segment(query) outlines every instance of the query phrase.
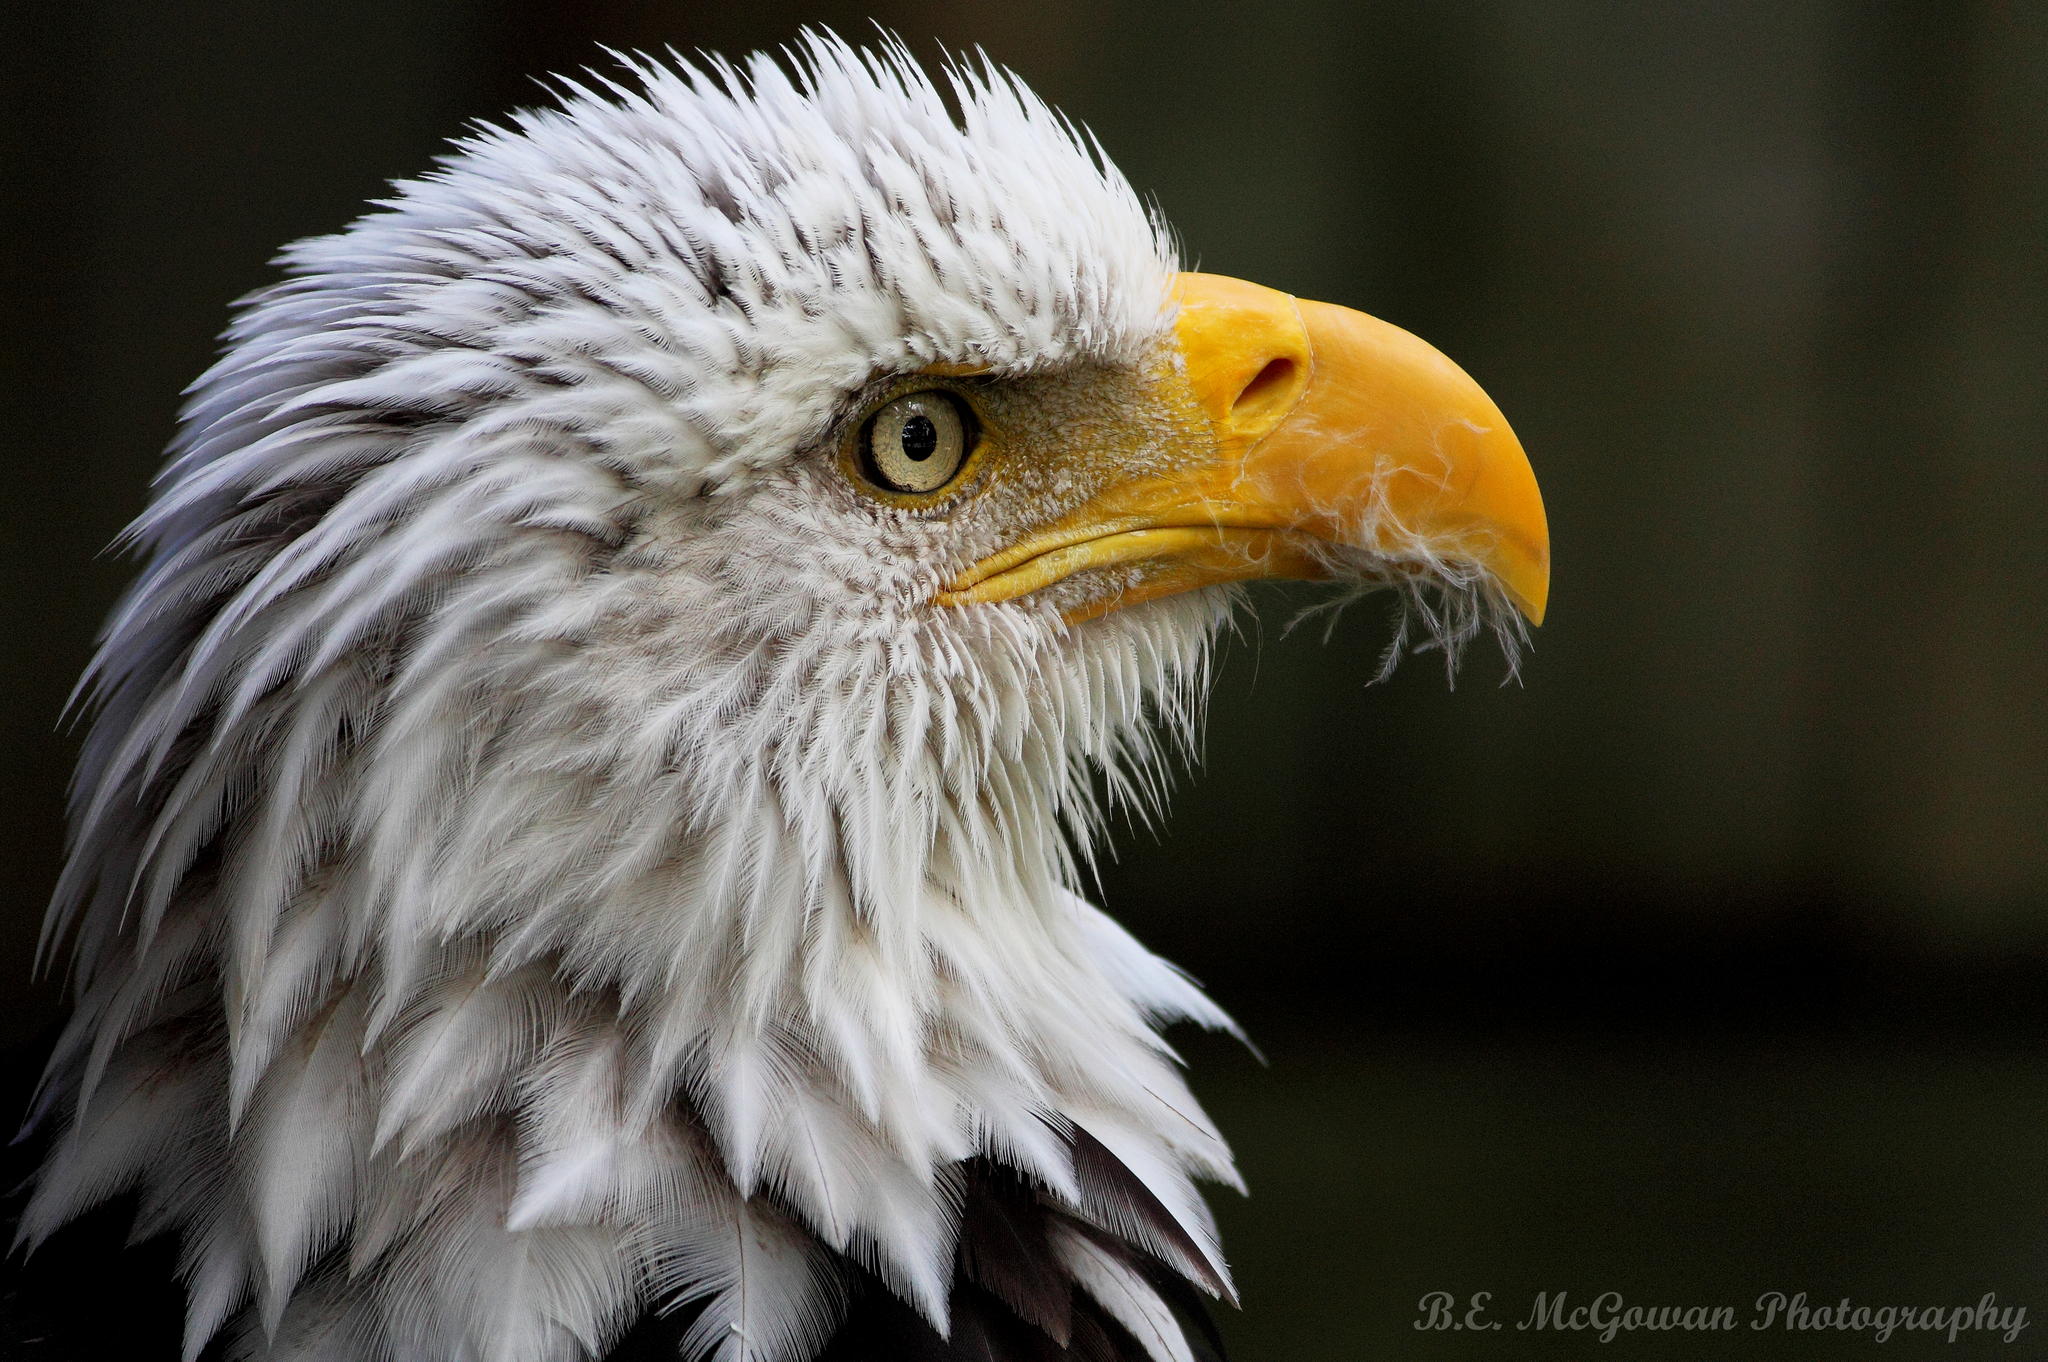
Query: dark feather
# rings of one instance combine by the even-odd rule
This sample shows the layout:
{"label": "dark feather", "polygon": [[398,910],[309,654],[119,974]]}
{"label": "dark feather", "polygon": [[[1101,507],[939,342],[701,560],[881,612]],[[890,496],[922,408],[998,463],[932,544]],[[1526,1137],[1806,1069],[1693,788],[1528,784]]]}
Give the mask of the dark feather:
{"label": "dark feather", "polygon": [[[1107,1227],[1083,1224],[1016,1171],[977,1158],[962,1167],[962,1220],[951,1299],[951,1336],[943,1336],[869,1271],[850,1259],[843,1266],[851,1300],[845,1321],[816,1362],[1145,1362],[1143,1347],[1074,1286],[1049,1245],[1055,1226],[1077,1230],[1141,1274],[1174,1313],[1198,1362],[1224,1362],[1224,1352],[1199,1290],[1180,1274],[1181,1263],[1163,1261]],[[0,1358],[30,1362],[100,1362],[103,1358],[175,1359],[184,1297],[176,1281],[174,1245],[164,1239],[123,1250],[134,1210],[132,1198],[123,1198],[63,1230],[24,1263],[18,1254],[6,1263],[0,1290]],[[1075,1163],[1092,1194],[1113,1198],[1151,1231],[1200,1265],[1199,1252],[1164,1207],[1099,1143],[1077,1131]],[[676,1362],[694,1308],[644,1316],[603,1355],[602,1362]],[[9,1184],[21,1183],[37,1158],[39,1141],[24,1141],[5,1153]],[[226,1345],[218,1339],[206,1357],[217,1358]],[[19,1192],[6,1199],[6,1210],[18,1210]]]}
{"label": "dark feather", "polygon": [[1073,1283],[1056,1261],[1048,1241],[1048,1223],[1053,1213],[1017,1173],[1003,1166],[978,1159],[968,1166],[957,1276],[990,1292],[1019,1316],[1063,1346],[1069,1342],[1073,1309]]}
{"label": "dark feather", "polygon": [[1228,1362],[1227,1354],[1219,1331],[1207,1303],[1194,1287],[1178,1274],[1154,1266],[1145,1271],[1145,1276],[1181,1326],[1196,1362]]}
{"label": "dark feather", "polygon": [[[1077,1176],[1087,1197],[1110,1205],[1146,1236],[1141,1245],[1158,1251],[1164,1264],[1208,1290],[1210,1294],[1235,1304],[1235,1296],[1228,1283],[1215,1273],[1204,1253],[1175,1216],[1139,1178],[1088,1132],[1075,1126],[1069,1137]],[[1112,1234],[1118,1241],[1133,1245],[1132,1237],[1122,1224],[1096,1224],[1096,1228]]]}
{"label": "dark feather", "polygon": [[[1177,1269],[1106,1228],[1083,1224],[1010,1169],[978,1158],[963,1168],[963,1220],[952,1293],[950,1337],[945,1337],[863,1269],[847,1265],[858,1282],[846,1321],[817,1362],[1146,1362],[1141,1344],[1082,1293],[1060,1265],[1049,1243],[1055,1225],[1079,1232],[1127,1264],[1158,1292],[1180,1325],[1198,1362],[1226,1362],[1222,1345],[1199,1292]],[[1091,1140],[1092,1149],[1076,1151],[1077,1166],[1087,1159],[1087,1178],[1106,1195],[1116,1196],[1150,1227],[1166,1221],[1178,1236],[1167,1241],[1201,1262],[1199,1251],[1159,1202],[1104,1148]]]}

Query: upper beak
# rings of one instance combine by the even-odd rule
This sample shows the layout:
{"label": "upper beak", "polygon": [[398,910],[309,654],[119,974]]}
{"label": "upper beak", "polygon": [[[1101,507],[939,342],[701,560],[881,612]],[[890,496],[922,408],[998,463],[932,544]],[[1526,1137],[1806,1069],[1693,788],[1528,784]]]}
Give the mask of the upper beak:
{"label": "upper beak", "polygon": [[1176,281],[1176,335],[1190,392],[1215,434],[1213,455],[1180,470],[1109,486],[1075,513],[948,581],[941,603],[960,604],[1019,596],[1087,567],[1144,561],[1148,567],[1123,592],[1070,615],[1078,621],[1136,602],[1207,584],[1263,576],[1318,578],[1331,575],[1332,545],[1363,551],[1393,566],[1447,564],[1483,571],[1532,624],[1541,624],[1548,595],[1549,543],[1541,497],[1527,457],[1496,406],[1464,371],[1421,339],[1367,315],[1219,276],[1183,273]]}

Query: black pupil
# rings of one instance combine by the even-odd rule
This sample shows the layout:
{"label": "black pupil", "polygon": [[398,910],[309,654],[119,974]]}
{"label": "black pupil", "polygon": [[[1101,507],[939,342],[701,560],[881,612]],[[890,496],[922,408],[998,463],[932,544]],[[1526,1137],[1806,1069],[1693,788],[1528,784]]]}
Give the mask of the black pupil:
{"label": "black pupil", "polygon": [[932,456],[936,451],[938,444],[938,433],[932,420],[926,415],[918,414],[910,417],[903,425],[900,441],[903,454],[911,460],[921,462]]}

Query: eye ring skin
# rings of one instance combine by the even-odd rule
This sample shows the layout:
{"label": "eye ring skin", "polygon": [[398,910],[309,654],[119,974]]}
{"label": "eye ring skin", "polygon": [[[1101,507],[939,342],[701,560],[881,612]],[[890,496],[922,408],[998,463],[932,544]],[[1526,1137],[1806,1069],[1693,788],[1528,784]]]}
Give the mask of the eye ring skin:
{"label": "eye ring skin", "polygon": [[[930,382],[930,376],[918,375],[892,386],[866,404],[859,418],[848,422],[840,442],[839,462],[842,474],[865,497],[889,506],[915,511],[930,510],[953,501],[973,484],[978,465],[992,442],[988,423],[977,404],[955,386]],[[951,407],[959,422],[962,453],[946,480],[922,491],[891,485],[872,459],[867,445],[878,420],[894,405],[907,399],[934,395]]]}

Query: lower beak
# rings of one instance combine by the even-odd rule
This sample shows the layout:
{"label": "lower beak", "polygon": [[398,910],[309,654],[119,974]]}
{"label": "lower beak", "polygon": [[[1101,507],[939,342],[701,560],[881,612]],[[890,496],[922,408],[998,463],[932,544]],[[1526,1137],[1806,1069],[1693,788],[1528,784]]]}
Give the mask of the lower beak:
{"label": "lower beak", "polygon": [[1449,569],[1482,572],[1535,625],[1543,619],[1548,590],[1549,542],[1541,497],[1528,459],[1493,401],[1452,361],[1413,335],[1370,316],[1219,276],[1183,273],[1174,284],[1180,309],[1175,330],[1189,393],[1215,435],[1211,455],[1175,472],[1113,485],[1061,521],[959,574],[938,599],[956,605],[1015,598],[1086,568],[1141,563],[1128,586],[1068,615],[1075,623],[1130,604],[1219,582],[1265,577],[1322,578],[1359,569],[1357,554],[1381,570]]}

